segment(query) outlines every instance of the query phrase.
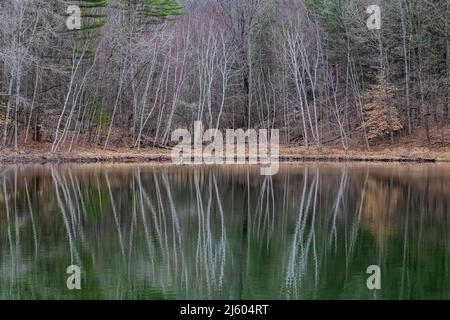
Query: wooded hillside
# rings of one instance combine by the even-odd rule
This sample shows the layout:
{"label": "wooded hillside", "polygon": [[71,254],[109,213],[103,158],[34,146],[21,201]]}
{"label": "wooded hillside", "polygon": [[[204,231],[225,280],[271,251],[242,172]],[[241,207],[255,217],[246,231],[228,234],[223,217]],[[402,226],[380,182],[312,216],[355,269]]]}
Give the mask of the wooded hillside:
{"label": "wooded hillside", "polygon": [[[357,148],[368,150],[379,144],[396,144],[411,137],[419,147],[448,147],[450,78],[450,0],[182,0],[102,0],[67,1],[57,0],[0,0],[0,148],[23,149],[29,144],[45,144],[52,152],[72,150],[77,147],[152,147],[168,145],[174,128],[191,128],[196,120],[202,121],[205,128],[278,128],[281,133],[281,143],[306,146],[330,146],[344,150]],[[381,7],[381,30],[369,30],[366,24],[368,18],[367,7],[375,4]],[[69,30],[66,25],[68,5],[78,5],[81,10],[81,29]]]}

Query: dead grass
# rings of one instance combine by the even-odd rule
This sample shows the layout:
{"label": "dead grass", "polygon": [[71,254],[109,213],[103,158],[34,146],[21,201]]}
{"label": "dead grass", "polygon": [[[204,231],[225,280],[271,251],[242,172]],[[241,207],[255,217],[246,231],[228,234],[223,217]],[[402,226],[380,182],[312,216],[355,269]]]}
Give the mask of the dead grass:
{"label": "dead grass", "polygon": [[[138,149],[123,148],[103,150],[102,148],[94,149],[78,149],[72,152],[64,152],[52,153],[46,150],[35,148],[20,151],[4,150],[0,151],[0,163],[6,164],[19,163],[85,163],[108,162],[112,163],[119,162],[125,163],[130,162],[171,162],[170,150],[155,148]],[[396,162],[450,162],[450,151],[446,149],[430,150],[419,147],[410,148],[408,147],[396,146],[368,152],[359,150],[347,151],[327,147],[319,148],[312,147],[308,148],[296,146],[282,146],[280,149],[280,160],[285,162],[308,161],[365,161]]]}
{"label": "dead grass", "polygon": [[[387,140],[373,142],[368,152],[363,141],[352,141],[351,150],[346,151],[341,148],[329,146],[307,148],[298,145],[280,146],[280,160],[286,162],[317,161],[356,161],[389,162],[450,162],[450,137],[450,126],[440,128],[435,126],[432,130],[432,148],[428,149],[425,145],[424,132],[417,129],[412,135],[405,136],[397,135],[393,145]],[[78,148],[72,152],[63,151],[56,153],[50,153],[51,142],[32,142],[30,138],[28,144],[17,152],[10,149],[0,151],[0,163],[4,164],[19,163],[100,163],[104,162],[115,163],[160,162],[171,162],[170,150],[162,148],[144,148],[114,147],[112,143],[108,149],[104,150],[102,146]]]}
{"label": "dead grass", "polygon": [[446,150],[429,150],[425,148],[416,147],[412,148],[399,147],[392,147],[370,151],[354,150],[347,151],[325,147],[321,148],[287,147],[280,147],[280,155],[281,159],[286,161],[313,160],[348,161],[396,161],[405,162],[409,161],[424,162],[450,162],[450,152]]}
{"label": "dead grass", "polygon": [[7,150],[0,151],[0,163],[6,164],[21,163],[88,163],[107,162],[111,163],[120,162],[124,163],[131,162],[161,162],[170,161],[170,151],[165,149],[142,149],[142,150],[122,148],[115,150],[104,150],[100,148],[96,149],[78,149],[72,152],[62,152],[52,153],[48,150],[42,151],[33,148],[31,149],[17,151]]}

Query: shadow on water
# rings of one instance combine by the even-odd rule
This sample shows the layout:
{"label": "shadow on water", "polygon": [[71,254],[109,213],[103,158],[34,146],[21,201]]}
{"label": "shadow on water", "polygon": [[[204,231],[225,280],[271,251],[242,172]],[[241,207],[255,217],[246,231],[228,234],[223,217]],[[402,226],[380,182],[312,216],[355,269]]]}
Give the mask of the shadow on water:
{"label": "shadow on water", "polygon": [[[450,298],[449,258],[450,238],[450,167],[434,165],[345,165],[304,164],[282,166],[277,176],[259,176],[259,169],[254,167],[176,167],[156,165],[18,166],[0,168],[0,299],[90,298],[95,299],[341,299],[391,299]],[[68,265],[78,265],[82,271],[82,290],[69,291],[66,286]],[[368,290],[366,268],[371,265],[381,266],[382,290]]]}

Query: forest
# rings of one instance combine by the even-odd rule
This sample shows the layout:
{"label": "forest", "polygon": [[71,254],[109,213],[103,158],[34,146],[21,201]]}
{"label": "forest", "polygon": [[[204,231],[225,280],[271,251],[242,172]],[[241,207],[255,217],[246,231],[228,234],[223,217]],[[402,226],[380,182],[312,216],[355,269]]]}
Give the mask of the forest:
{"label": "forest", "polygon": [[[59,0],[0,0],[0,150],[26,150],[31,147],[48,152],[70,152],[81,148],[102,150],[120,148],[144,149],[171,148],[171,133],[178,128],[193,129],[194,121],[201,121],[206,129],[280,129],[280,144],[291,147],[370,151],[382,147],[393,148],[397,146],[442,150],[450,145],[449,107],[450,61],[450,0],[112,0],[63,1]],[[381,28],[371,30],[367,25],[367,8],[372,5],[381,7]],[[81,28],[69,29],[69,5],[77,5],[81,12]]]}

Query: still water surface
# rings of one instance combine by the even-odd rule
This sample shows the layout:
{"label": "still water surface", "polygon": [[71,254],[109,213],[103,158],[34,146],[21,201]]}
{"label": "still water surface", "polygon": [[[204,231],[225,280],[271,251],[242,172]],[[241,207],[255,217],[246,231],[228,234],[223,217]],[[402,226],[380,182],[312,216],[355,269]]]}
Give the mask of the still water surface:
{"label": "still water surface", "polygon": [[[0,167],[0,299],[326,299],[450,299],[450,165],[365,165],[299,164],[282,166],[277,176],[263,177],[257,167],[179,167],[134,164],[130,165],[100,165],[22,166]],[[66,286],[68,265],[78,265],[82,270],[81,290],[69,291]],[[366,285],[366,268],[377,264],[381,269],[381,290],[369,291]]]}

